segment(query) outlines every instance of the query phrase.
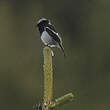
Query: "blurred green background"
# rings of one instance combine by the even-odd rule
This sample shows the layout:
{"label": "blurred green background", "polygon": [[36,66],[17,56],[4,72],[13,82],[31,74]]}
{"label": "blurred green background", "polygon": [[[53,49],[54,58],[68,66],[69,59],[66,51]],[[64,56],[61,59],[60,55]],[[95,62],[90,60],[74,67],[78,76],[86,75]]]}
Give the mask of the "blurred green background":
{"label": "blurred green background", "polygon": [[32,110],[32,106],[36,103],[38,103],[42,100],[43,92],[43,56],[42,51],[44,47],[40,39],[39,32],[35,29],[35,25],[38,19],[44,17],[50,19],[55,26],[62,37],[67,57],[65,60],[62,53],[57,49],[53,49],[56,55],[53,59],[54,77],[54,98],[58,97],[70,92],[74,93],[76,97],[75,101],[60,108],[60,110],[110,110],[110,1],[108,0],[45,0],[32,0],[28,1],[22,0],[0,0],[0,110]]}

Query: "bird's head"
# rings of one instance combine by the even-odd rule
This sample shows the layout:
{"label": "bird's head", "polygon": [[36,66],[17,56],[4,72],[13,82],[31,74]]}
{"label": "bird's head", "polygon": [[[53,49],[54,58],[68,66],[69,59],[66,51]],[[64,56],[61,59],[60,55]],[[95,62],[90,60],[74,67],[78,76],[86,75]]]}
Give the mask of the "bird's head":
{"label": "bird's head", "polygon": [[50,20],[44,18],[40,18],[42,19],[39,19],[37,23],[37,27],[46,27],[49,23],[50,25]]}

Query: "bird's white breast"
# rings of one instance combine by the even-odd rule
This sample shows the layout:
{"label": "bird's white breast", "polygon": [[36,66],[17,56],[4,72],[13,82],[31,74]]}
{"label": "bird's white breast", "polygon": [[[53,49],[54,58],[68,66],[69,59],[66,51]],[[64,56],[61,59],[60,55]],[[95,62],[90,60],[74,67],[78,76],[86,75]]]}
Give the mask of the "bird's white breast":
{"label": "bird's white breast", "polygon": [[57,46],[57,42],[45,31],[44,31],[41,36],[41,39],[44,44],[50,46],[50,47],[54,47]]}
{"label": "bird's white breast", "polygon": [[49,34],[45,31],[44,31],[41,36],[41,38],[42,42],[46,45],[50,43],[51,41],[52,43],[52,39]]}

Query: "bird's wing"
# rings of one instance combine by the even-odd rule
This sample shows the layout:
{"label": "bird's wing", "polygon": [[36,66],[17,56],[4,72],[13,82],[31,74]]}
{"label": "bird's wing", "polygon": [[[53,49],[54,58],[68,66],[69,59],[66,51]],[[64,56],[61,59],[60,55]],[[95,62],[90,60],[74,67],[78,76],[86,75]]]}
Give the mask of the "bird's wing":
{"label": "bird's wing", "polygon": [[52,24],[48,24],[48,27],[55,32],[58,33],[55,28]]}
{"label": "bird's wing", "polygon": [[45,29],[50,36],[57,42],[60,44],[61,43],[61,39],[59,35],[57,34],[59,33],[57,33],[48,27],[45,28]]}
{"label": "bird's wing", "polygon": [[46,27],[45,30],[58,44],[58,46],[63,52],[65,57],[64,47],[63,49],[62,41],[61,37],[57,34],[59,33],[57,33],[48,27]]}

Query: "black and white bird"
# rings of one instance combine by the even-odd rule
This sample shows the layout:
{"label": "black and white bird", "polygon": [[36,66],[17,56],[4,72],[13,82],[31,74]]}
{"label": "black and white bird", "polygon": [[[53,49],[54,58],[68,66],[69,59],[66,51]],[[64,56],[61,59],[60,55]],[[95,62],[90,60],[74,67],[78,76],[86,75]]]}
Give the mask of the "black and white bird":
{"label": "black and white bird", "polygon": [[41,39],[44,44],[45,45],[51,47],[57,47],[61,49],[64,54],[65,57],[65,54],[64,49],[62,44],[62,40],[55,28],[51,23],[50,20],[43,18],[39,20],[38,19],[37,26],[40,33]]}

